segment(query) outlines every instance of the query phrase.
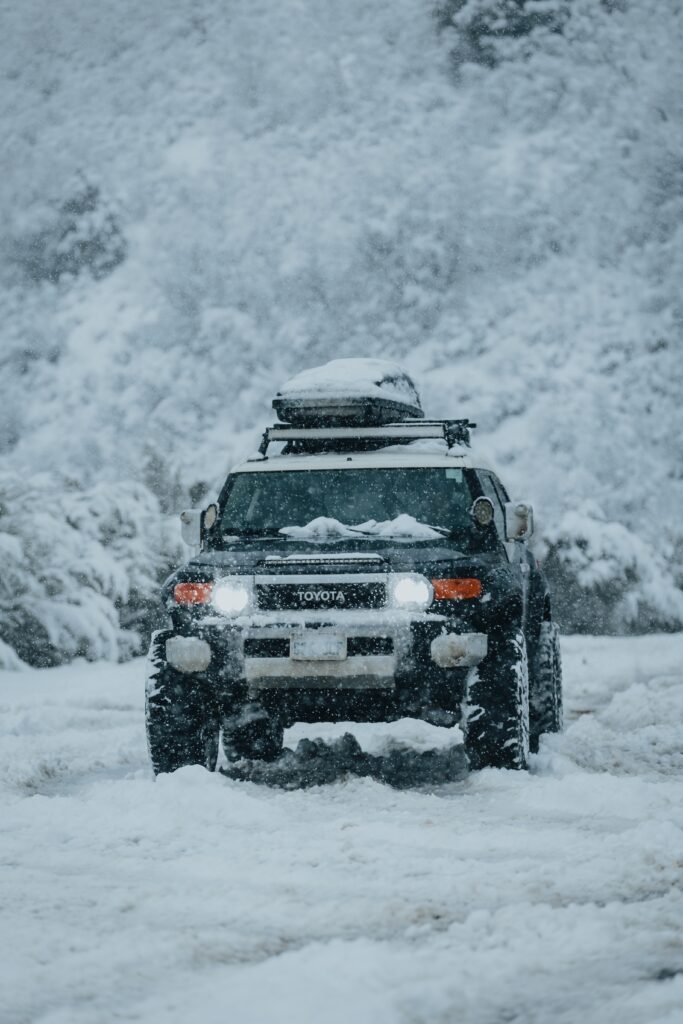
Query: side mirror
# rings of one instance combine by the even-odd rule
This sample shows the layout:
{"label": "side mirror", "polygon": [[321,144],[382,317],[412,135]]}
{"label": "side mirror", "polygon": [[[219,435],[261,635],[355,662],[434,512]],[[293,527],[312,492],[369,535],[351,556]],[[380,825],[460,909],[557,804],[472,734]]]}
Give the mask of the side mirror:
{"label": "side mirror", "polygon": [[534,523],[532,506],[528,503],[507,502],[504,507],[505,515],[505,529],[507,541],[528,540],[533,534]]}
{"label": "side mirror", "polygon": [[202,520],[203,513],[199,510],[185,510],[180,515],[181,529],[181,533],[184,543],[193,548],[198,548],[201,546]]}

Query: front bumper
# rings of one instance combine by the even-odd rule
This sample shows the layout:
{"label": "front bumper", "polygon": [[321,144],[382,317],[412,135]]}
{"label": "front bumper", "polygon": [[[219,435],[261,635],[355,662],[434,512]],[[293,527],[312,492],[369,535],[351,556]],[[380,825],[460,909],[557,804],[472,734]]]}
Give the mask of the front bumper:
{"label": "front bumper", "polygon": [[[270,690],[304,689],[308,690],[393,691],[402,680],[418,678],[427,670],[432,676],[478,664],[487,654],[486,634],[469,632],[466,627],[441,614],[371,610],[337,612],[333,617],[325,612],[270,612],[231,622],[213,617],[204,619],[197,633],[187,642],[196,640],[203,654],[207,644],[211,652],[210,670],[217,679],[243,686],[251,696]],[[327,633],[342,639],[339,656],[310,658],[293,656],[296,642],[313,634]],[[174,663],[173,639],[168,641],[167,652],[168,661],[181,671],[197,671]]]}
{"label": "front bumper", "polygon": [[331,687],[343,689],[394,689],[396,662],[392,656],[357,656],[337,661],[293,661],[287,658],[276,658],[246,659],[245,666],[247,682],[252,693],[267,689],[279,689],[300,688],[323,689]]}

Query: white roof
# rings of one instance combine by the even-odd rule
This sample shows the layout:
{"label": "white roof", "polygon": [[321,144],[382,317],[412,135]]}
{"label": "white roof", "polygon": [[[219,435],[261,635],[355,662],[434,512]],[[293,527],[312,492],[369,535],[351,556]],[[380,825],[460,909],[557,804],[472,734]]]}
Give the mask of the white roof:
{"label": "white roof", "polygon": [[233,468],[232,473],[245,472],[304,471],[329,469],[408,468],[473,468],[487,470],[491,468],[467,449],[453,448],[442,453],[437,451],[411,450],[411,446],[405,445],[377,451],[353,453],[335,453],[296,455],[282,455],[245,462]]}

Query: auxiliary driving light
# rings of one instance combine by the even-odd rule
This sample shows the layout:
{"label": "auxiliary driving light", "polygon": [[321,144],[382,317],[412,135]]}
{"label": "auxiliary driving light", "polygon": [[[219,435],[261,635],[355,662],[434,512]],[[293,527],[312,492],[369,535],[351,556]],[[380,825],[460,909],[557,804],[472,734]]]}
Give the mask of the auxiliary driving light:
{"label": "auxiliary driving light", "polygon": [[470,513],[478,525],[483,527],[488,525],[494,520],[494,507],[492,501],[484,495],[475,500],[470,510]]}
{"label": "auxiliary driving light", "polygon": [[245,580],[237,578],[225,578],[214,585],[212,597],[212,602],[215,608],[223,614],[230,616],[237,616],[243,613],[249,608],[252,598],[252,590],[250,584]]}
{"label": "auxiliary driving light", "polygon": [[429,580],[418,574],[406,574],[395,577],[390,586],[391,604],[395,608],[424,610],[431,605],[433,598],[433,588]]}

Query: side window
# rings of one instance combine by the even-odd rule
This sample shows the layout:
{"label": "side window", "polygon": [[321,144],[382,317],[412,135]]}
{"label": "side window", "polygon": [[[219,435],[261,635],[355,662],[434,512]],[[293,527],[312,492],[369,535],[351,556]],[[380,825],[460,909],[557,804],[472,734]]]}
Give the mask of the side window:
{"label": "side window", "polygon": [[494,509],[494,519],[498,534],[502,542],[505,541],[505,529],[503,507],[492,477],[488,472],[479,472],[479,478],[484,495],[492,501]]}

